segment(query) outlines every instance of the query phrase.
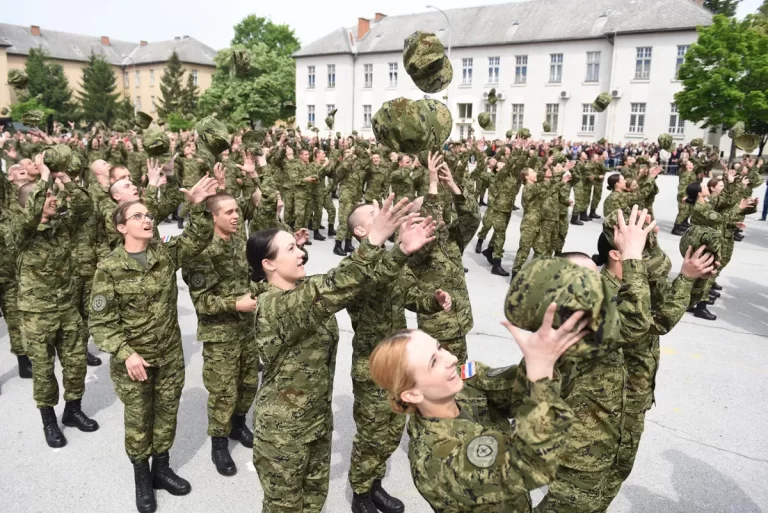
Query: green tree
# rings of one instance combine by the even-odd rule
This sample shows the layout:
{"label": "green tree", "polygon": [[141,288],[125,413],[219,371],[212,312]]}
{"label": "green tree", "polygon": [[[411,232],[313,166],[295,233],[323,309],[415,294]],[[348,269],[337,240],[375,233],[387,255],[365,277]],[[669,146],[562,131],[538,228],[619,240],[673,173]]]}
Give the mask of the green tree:
{"label": "green tree", "polygon": [[160,102],[157,109],[160,116],[165,118],[171,113],[180,111],[183,98],[183,79],[184,71],[180,60],[175,50],[171,55],[168,61],[162,77],[160,87],[161,93]]}
{"label": "green tree", "polygon": [[729,17],[735,16],[739,4],[742,0],[704,0],[703,6],[715,14],[722,14]]}
{"label": "green tree", "polygon": [[46,125],[48,115],[55,114],[54,110],[45,106],[40,100],[35,97],[33,97],[23,102],[18,102],[11,105],[10,112],[10,116],[16,121],[20,121],[23,115],[28,112],[34,110],[38,110],[44,112],[45,114],[38,127],[44,129]]}
{"label": "green tree", "polygon": [[194,82],[194,77],[190,71],[187,76],[186,86],[182,91],[180,106],[180,112],[184,114],[195,114],[197,110],[197,106],[199,93],[199,89]]}
{"label": "green tree", "polygon": [[91,54],[83,71],[80,98],[84,119],[90,122],[101,121],[109,124],[116,116],[118,109],[118,101],[119,93],[116,93],[116,78],[110,64],[100,56]]}
{"label": "green tree", "polygon": [[232,41],[232,46],[241,45],[249,48],[253,48],[260,44],[263,44],[272,51],[281,56],[289,56],[300,49],[300,43],[293,30],[287,25],[279,25],[266,18],[249,15],[234,27],[235,35]]}
{"label": "green tree", "polygon": [[31,97],[39,97],[42,105],[53,111],[54,119],[61,122],[72,121],[77,121],[79,117],[77,106],[72,100],[72,92],[61,65],[50,62],[44,50],[32,48],[25,65],[26,72],[29,77],[29,83],[28,87]]}
{"label": "green tree", "polygon": [[127,121],[132,122],[135,116],[135,107],[130,98],[125,97],[118,103],[115,115],[115,119],[119,119]]}

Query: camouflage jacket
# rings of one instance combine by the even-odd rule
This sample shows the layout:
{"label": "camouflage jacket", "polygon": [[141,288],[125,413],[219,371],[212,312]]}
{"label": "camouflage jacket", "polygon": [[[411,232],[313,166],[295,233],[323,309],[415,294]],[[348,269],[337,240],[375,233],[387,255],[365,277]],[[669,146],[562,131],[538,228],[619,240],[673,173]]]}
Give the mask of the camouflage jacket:
{"label": "camouflage jacket", "polygon": [[178,292],[176,271],[204,251],[210,242],[213,234],[213,225],[210,214],[206,212],[203,205],[195,205],[190,208],[191,218],[183,233],[164,244],[157,239],[151,240],[147,248],[147,264],[146,268],[129,255],[122,245],[112,252],[108,258],[100,262],[94,277],[88,325],[97,346],[121,362],[134,353],[138,353],[153,366],[161,366],[171,359],[178,358],[182,351],[177,311],[177,300]]}
{"label": "camouflage jacket", "polygon": [[72,285],[73,267],[73,235],[78,226],[87,220],[93,210],[93,205],[87,193],[71,181],[65,184],[66,193],[71,199],[69,212],[45,223],[41,222],[43,207],[47,192],[53,183],[52,179],[47,182],[40,180],[28,197],[24,214],[19,220],[15,246],[19,252],[17,259],[17,271],[19,292],[18,307],[20,311],[41,313],[56,312],[72,302],[74,297]]}
{"label": "camouflage jacket", "polygon": [[236,312],[236,303],[238,299],[250,291],[250,269],[245,257],[245,240],[235,234],[228,241],[214,234],[212,242],[201,254],[184,265],[182,269],[183,280],[189,285],[190,294],[196,310],[198,322],[197,339],[204,343],[221,342],[229,342],[240,340],[254,333],[253,314]]}
{"label": "camouflage jacket", "polygon": [[690,172],[681,167],[681,170],[679,175],[678,194],[678,198],[686,199],[687,195],[686,190],[688,186],[693,183],[698,181],[698,179],[695,171]]}
{"label": "camouflage jacket", "polygon": [[551,187],[551,182],[539,181],[541,182],[527,183],[524,185],[522,197],[523,217],[521,224],[529,225],[538,224],[540,220],[542,199],[544,195],[548,194]]}
{"label": "camouflage jacket", "polygon": [[[492,206],[495,212],[502,212],[506,213],[511,212],[516,198],[512,194],[518,183],[518,178],[514,173],[512,169],[512,165],[507,163],[500,171],[496,172],[492,180],[491,187],[493,194]],[[489,200],[491,196],[491,192],[489,190]]]}
{"label": "camouflage jacket", "polygon": [[[405,256],[396,248],[389,252],[373,246],[366,240],[361,243],[356,251],[327,273],[306,278],[291,290],[283,290],[269,283],[252,283],[252,291],[258,294],[259,305],[256,315],[256,342],[265,367],[260,388],[257,394],[254,410],[254,435],[259,439],[278,444],[305,443],[318,439],[332,430],[333,418],[331,405],[338,339],[338,326],[334,314],[350,305],[360,293],[378,282],[394,279],[390,272],[405,264]],[[382,266],[376,265],[391,259],[395,261],[390,265]]]}
{"label": "camouflage jacket", "polygon": [[389,194],[385,194],[385,185],[388,179],[389,167],[386,163],[382,163],[377,166],[371,163],[367,170],[365,178],[365,201],[367,202],[380,201]]}
{"label": "camouflage jacket", "polygon": [[[453,196],[457,219],[437,229],[435,241],[409,259],[409,265],[423,290],[435,290],[439,288],[451,295],[453,308],[448,312],[439,311],[433,314],[418,314],[418,327],[438,340],[447,340],[464,336],[473,328],[473,319],[463,267],[462,256],[464,249],[471,241],[480,224],[480,218],[477,202],[467,193]],[[424,199],[422,213],[426,216],[432,216],[439,224],[443,222],[443,212],[436,194],[427,194]]]}
{"label": "camouflage jacket", "polygon": [[11,211],[4,207],[0,207],[0,289],[4,288],[16,281],[16,260],[15,237],[15,231],[17,224],[16,216]]}
{"label": "camouflage jacket", "polygon": [[427,418],[417,413],[411,416],[408,425],[411,473],[418,490],[435,511],[443,513],[506,513],[531,511],[530,491],[551,482],[555,476],[558,456],[562,449],[574,414],[560,397],[560,384],[558,380],[543,379],[533,383],[522,376],[523,388],[514,381],[520,370],[517,366],[498,369],[490,369],[478,363],[478,374],[465,381],[464,389],[455,397],[461,413],[455,419]]}
{"label": "camouflage jacket", "polygon": [[395,195],[396,201],[406,197],[410,199],[414,199],[414,191],[413,180],[410,167],[397,167],[390,172],[390,182],[392,191]]}
{"label": "camouflage jacket", "polygon": [[623,210],[629,207],[636,205],[640,208],[645,208],[656,187],[656,180],[645,180],[636,191],[632,192],[624,191],[612,191],[605,199],[603,205],[603,215],[606,217],[617,210]]}
{"label": "camouflage jacket", "polygon": [[148,155],[143,151],[137,151],[135,150],[131,152],[125,152],[125,158],[126,166],[130,172],[132,181],[138,186],[142,183],[142,177],[147,174],[147,163]]}
{"label": "camouflage jacket", "polygon": [[88,194],[92,201],[92,211],[88,218],[76,226],[72,234],[72,262],[74,272],[80,276],[90,277],[94,274],[98,261],[108,256],[110,251],[108,243],[104,224],[101,219],[97,210],[97,206],[106,195],[97,182],[88,187]]}
{"label": "camouflage jacket", "polygon": [[198,158],[193,156],[192,158],[183,158],[181,161],[183,170],[181,174],[181,186],[190,190],[202,177],[203,173],[204,164],[198,160]]}

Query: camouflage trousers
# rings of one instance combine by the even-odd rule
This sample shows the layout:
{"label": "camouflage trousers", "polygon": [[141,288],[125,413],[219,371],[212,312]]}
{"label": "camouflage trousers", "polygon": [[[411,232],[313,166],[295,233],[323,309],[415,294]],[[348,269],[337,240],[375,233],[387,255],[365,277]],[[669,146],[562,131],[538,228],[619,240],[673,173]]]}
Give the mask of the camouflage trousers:
{"label": "camouflage trousers", "polygon": [[227,437],[231,430],[231,419],[233,415],[243,416],[247,414],[254,400],[259,385],[259,355],[252,336],[243,339],[227,342],[205,343],[203,349],[203,382],[209,394],[208,401],[208,435],[212,437]]}
{"label": "camouflage trousers", "polygon": [[57,312],[42,313],[20,312],[20,326],[25,348],[32,363],[33,383],[33,396],[38,408],[57,406],[59,399],[59,386],[54,372],[56,355],[62,367],[64,394],[65,401],[74,401],[82,398],[85,388],[85,377],[87,372],[86,357],[86,331],[81,317],[73,305],[68,305]]}
{"label": "camouflage trousers", "polygon": [[313,215],[312,220],[313,228],[316,229],[322,224],[322,216],[324,208],[328,213],[328,226],[334,226],[336,219],[336,209],[331,197],[330,190],[326,189],[325,187],[319,186],[315,194],[313,204]]}
{"label": "camouflage trousers", "polygon": [[85,276],[75,275],[73,278],[74,299],[76,307],[82,318],[87,330],[87,325],[91,300],[91,295],[93,280],[93,273],[89,276]]}
{"label": "camouflage trousers", "polygon": [[521,224],[520,229],[521,234],[518,248],[513,266],[512,272],[519,272],[528,259],[530,251],[539,234],[540,227],[538,223],[528,222],[524,218]]}
{"label": "camouflage trousers", "polygon": [[176,431],[178,409],[185,378],[184,359],[179,343],[178,354],[169,357],[164,365],[144,368],[147,374],[147,381],[133,381],[128,375],[125,363],[112,358],[110,364],[110,374],[118,397],[124,405],[125,450],[132,463],[145,461],[152,455],[161,454],[169,451],[173,445]]}
{"label": "camouflage trousers", "polygon": [[342,183],[340,192],[338,218],[338,223],[336,240],[352,239],[352,234],[348,234],[347,222],[349,215],[354,208],[359,204],[360,196],[343,184]]}
{"label": "camouflage trousers", "polygon": [[675,220],[675,225],[681,224],[688,220],[691,214],[691,205],[682,200],[678,197],[678,212],[677,216]]}
{"label": "camouflage trousers", "polygon": [[329,488],[332,432],[329,430],[327,434],[318,439],[306,444],[291,442],[284,444],[276,444],[257,438],[254,442],[253,462],[259,477],[264,494],[262,513],[320,513],[326,500]]}
{"label": "camouflage trousers", "polygon": [[603,192],[603,182],[597,179],[592,183],[591,189],[591,193],[590,212],[596,212],[601,200]]}
{"label": "camouflage trousers", "polygon": [[475,180],[475,196],[478,203],[482,202],[485,198],[488,187],[488,183],[484,178],[482,179]]}
{"label": "camouflage trousers", "polygon": [[485,240],[493,225],[493,221],[492,219],[494,212],[492,204],[488,208],[482,218],[482,226],[480,230],[477,235],[478,239]]}
{"label": "camouflage trousers", "polygon": [[625,412],[624,419],[624,424],[616,460],[606,481],[603,496],[601,511],[606,510],[618,494],[622,485],[628,478],[632,471],[642,435],[644,430],[645,412],[639,413],[635,413]]}
{"label": "camouflage trousers", "polygon": [[363,381],[353,380],[353,394],[354,398],[353,415],[356,426],[356,433],[353,441],[349,479],[353,492],[359,494],[370,492],[374,480],[384,478],[388,459],[399,446],[405,425],[406,416],[394,413],[390,407],[387,392],[379,388],[371,380]]}
{"label": "camouflage trousers", "polygon": [[313,191],[302,189],[298,189],[294,194],[295,230],[298,230],[302,228],[308,228],[309,224],[312,219],[312,195]]}
{"label": "camouflage trousers", "polygon": [[293,225],[295,221],[295,193],[294,189],[290,188],[284,188],[279,191],[284,204],[283,216],[284,222],[289,225]]}
{"label": "camouflage trousers", "polygon": [[559,215],[559,223],[558,230],[556,238],[555,250],[555,254],[562,253],[564,246],[567,236],[570,224],[569,223],[569,211],[566,207]]}
{"label": "camouflage trousers", "polygon": [[559,235],[559,220],[546,220],[542,219],[540,222],[540,227],[536,238],[533,243],[534,257],[551,257],[553,254],[556,248]]}
{"label": "camouflage trousers", "polygon": [[575,198],[574,209],[575,213],[587,212],[589,208],[591,191],[592,189],[592,182],[587,180],[587,181],[578,183],[574,187],[574,200]]}
{"label": "camouflage trousers", "polygon": [[17,308],[18,292],[18,288],[16,282],[4,285],[0,291],[0,308],[2,309],[3,317],[6,323],[11,349],[11,353],[18,356],[27,355],[21,331],[21,315]]}
{"label": "camouflage trousers", "polygon": [[497,212],[495,210],[491,220],[494,232],[490,244],[493,248],[493,258],[499,260],[503,257],[504,251],[504,246],[506,239],[506,232],[511,216],[511,212]]}

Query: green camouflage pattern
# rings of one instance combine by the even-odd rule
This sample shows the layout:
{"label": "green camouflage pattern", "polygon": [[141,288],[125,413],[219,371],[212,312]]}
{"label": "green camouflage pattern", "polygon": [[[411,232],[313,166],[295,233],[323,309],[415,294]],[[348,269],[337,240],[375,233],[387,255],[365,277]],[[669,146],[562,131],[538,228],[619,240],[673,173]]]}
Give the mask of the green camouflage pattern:
{"label": "green camouflage pattern", "polygon": [[427,114],[421,109],[417,103],[405,98],[399,98],[384,103],[373,117],[371,122],[374,135],[379,144],[402,153],[417,153],[423,150],[429,141],[429,131],[430,125]]}
{"label": "green camouflage pattern", "polygon": [[160,129],[148,129],[143,132],[142,137],[143,145],[146,152],[149,156],[156,157],[162,156],[168,152],[170,147],[170,141],[166,133]]}
{"label": "green camouflage pattern", "polygon": [[44,159],[45,165],[49,168],[51,172],[68,172],[72,155],[72,150],[67,144],[58,144],[46,149]]}
{"label": "green camouflage pattern", "polygon": [[612,96],[609,92],[605,92],[598,95],[592,104],[595,111],[600,113],[605,111],[612,101]]}
{"label": "green camouflage pattern", "polygon": [[153,120],[152,116],[146,113],[138,110],[135,114],[134,119],[135,124],[143,130],[145,130],[149,128]]}
{"label": "green camouflage pattern", "polygon": [[451,63],[445,54],[445,49],[443,45],[435,34],[418,31],[409,36],[404,43],[403,61],[406,71],[419,89],[426,93],[433,94],[441,91],[448,87],[453,78],[453,71]]}
{"label": "green camouflage pattern", "polygon": [[7,84],[16,89],[25,88],[28,86],[29,78],[25,70],[21,69],[9,69],[7,76]]}
{"label": "green camouflage pattern", "polygon": [[480,126],[483,130],[490,131],[495,130],[495,127],[491,119],[490,114],[486,112],[483,112],[478,115],[477,121]]}
{"label": "green camouflage pattern", "polygon": [[199,121],[194,127],[200,139],[208,148],[211,153],[217,155],[226,150],[230,150],[230,136],[225,124],[213,116],[207,116]]}

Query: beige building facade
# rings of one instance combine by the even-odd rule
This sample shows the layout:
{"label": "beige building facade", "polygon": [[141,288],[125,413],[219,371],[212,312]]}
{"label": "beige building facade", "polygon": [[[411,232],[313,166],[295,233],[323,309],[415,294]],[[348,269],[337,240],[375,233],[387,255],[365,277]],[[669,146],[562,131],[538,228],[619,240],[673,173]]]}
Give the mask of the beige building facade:
{"label": "beige building facade", "polygon": [[[91,53],[99,55],[110,63],[116,78],[117,90],[124,97],[129,97],[137,109],[154,115],[161,97],[160,82],[167,62],[174,50],[178,54],[185,72],[184,84],[189,74],[193,76],[201,94],[210,87],[215,69],[214,58],[217,51],[188,36],[177,37],[172,40],[151,43],[144,41],[137,43],[112,40],[106,36],[97,37],[46,30],[38,26],[25,26],[0,24],[0,77],[5,78],[10,69],[24,69],[30,50],[36,48],[44,50],[52,61],[61,65],[76,99],[81,90],[82,74]],[[17,100],[12,90],[3,79],[0,83],[0,108],[8,107]]]}

